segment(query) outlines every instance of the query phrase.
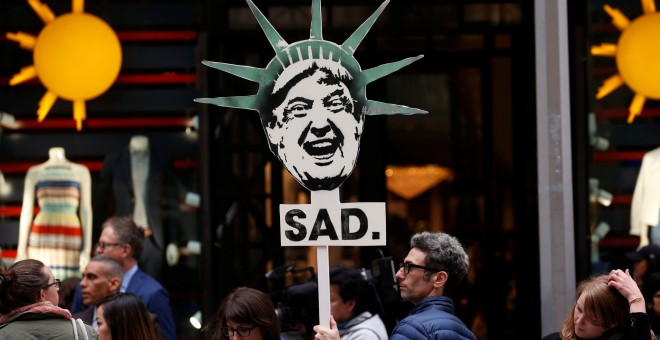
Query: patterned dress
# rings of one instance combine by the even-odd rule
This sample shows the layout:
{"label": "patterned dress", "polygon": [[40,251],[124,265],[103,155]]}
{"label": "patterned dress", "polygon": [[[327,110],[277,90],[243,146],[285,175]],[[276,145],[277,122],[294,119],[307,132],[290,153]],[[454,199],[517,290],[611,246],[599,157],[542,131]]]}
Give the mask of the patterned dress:
{"label": "patterned dress", "polygon": [[27,251],[29,258],[37,259],[49,266],[55,277],[63,279],[70,277],[80,277],[79,263],[82,244],[82,230],[78,212],[81,185],[74,168],[70,165],[49,165],[38,174],[35,186],[37,199],[40,210],[35,218],[30,232]]}

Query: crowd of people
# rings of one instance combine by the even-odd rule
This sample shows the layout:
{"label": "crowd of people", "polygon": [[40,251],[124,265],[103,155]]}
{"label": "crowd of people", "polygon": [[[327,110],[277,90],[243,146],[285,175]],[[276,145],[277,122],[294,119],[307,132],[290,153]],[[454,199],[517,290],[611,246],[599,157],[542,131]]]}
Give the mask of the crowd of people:
{"label": "crowd of people", "polygon": [[[32,259],[17,261],[8,268],[0,267],[0,339],[143,339],[177,339],[167,292],[156,280],[141,271],[137,264],[142,248],[143,235],[131,219],[112,217],[104,223],[95,256],[89,261],[79,282],[65,291],[63,284],[43,262]],[[454,314],[454,302],[451,297],[469,270],[469,258],[458,239],[445,233],[420,232],[411,237],[409,251],[396,273],[401,299],[412,304],[411,311],[388,332],[375,299],[376,295],[364,269],[339,266],[330,271],[330,325],[314,325],[312,334],[316,340],[395,339],[439,339],[476,340],[475,334]],[[616,269],[607,274],[595,275],[578,284],[575,303],[556,333],[548,334],[543,340],[612,339],[657,339],[655,334],[660,334],[660,270],[657,262],[660,258],[660,246],[650,245],[630,254],[633,271]],[[271,296],[255,288],[238,287],[224,298],[214,316],[208,320],[202,331],[212,339],[249,339],[284,340],[280,321]],[[63,305],[59,293],[72,295],[73,303]]]}

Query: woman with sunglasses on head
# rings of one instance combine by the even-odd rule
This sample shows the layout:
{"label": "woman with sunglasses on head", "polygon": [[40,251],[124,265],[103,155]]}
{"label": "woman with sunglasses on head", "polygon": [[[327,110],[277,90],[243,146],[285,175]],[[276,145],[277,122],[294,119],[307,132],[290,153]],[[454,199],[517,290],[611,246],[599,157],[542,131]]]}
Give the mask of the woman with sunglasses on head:
{"label": "woman with sunglasses on head", "polygon": [[92,328],[81,321],[72,319],[71,314],[68,310],[58,307],[60,281],[55,279],[50,269],[40,261],[32,259],[26,259],[15,263],[7,269],[0,268],[0,339],[97,339],[97,334]]}
{"label": "woman with sunglasses on head", "polygon": [[256,340],[280,340],[280,322],[275,312],[275,308],[269,296],[258,290],[245,287],[240,287],[233,290],[230,294],[225,297],[216,313],[204,330],[210,335],[212,340],[229,339]]}
{"label": "woman with sunglasses on head", "polygon": [[110,296],[100,303],[97,310],[97,317],[99,340],[155,340],[159,339],[158,333],[147,309],[143,302],[136,296],[130,293],[119,293]]}

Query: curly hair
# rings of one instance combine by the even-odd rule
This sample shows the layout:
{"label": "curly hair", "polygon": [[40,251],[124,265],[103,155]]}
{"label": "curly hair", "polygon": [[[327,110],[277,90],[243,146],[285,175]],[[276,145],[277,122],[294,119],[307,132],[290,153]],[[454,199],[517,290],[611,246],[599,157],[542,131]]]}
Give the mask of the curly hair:
{"label": "curly hair", "polygon": [[416,248],[426,253],[425,266],[432,268],[436,268],[447,273],[448,277],[445,286],[445,291],[446,295],[452,294],[466,275],[469,268],[469,258],[458,239],[448,234],[440,232],[434,233],[425,231],[414,235],[411,239],[410,244],[411,248]]}

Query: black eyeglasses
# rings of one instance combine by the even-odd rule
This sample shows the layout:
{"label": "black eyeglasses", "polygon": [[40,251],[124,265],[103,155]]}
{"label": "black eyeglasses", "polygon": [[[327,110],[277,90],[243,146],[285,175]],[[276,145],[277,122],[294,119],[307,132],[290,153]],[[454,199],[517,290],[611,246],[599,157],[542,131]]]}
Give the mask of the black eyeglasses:
{"label": "black eyeglasses", "polygon": [[96,244],[96,248],[99,249],[104,250],[109,247],[114,246],[120,246],[124,244],[122,243],[111,243],[99,242]]}
{"label": "black eyeglasses", "polygon": [[258,326],[256,325],[255,325],[251,327],[240,327],[236,328],[230,327],[223,327],[221,328],[223,335],[229,337],[234,336],[235,333],[238,333],[239,336],[244,337],[249,336],[252,329],[256,328]]}
{"label": "black eyeglasses", "polygon": [[51,286],[55,286],[58,290],[61,286],[61,280],[59,279],[54,279],[54,282],[49,284],[44,287],[44,289],[48,289]]}
{"label": "black eyeglasses", "polygon": [[399,265],[399,269],[403,268],[406,275],[409,274],[410,270],[413,268],[417,268],[432,272],[440,272],[441,270],[424,266],[419,265],[407,262],[405,263],[400,263]]}

